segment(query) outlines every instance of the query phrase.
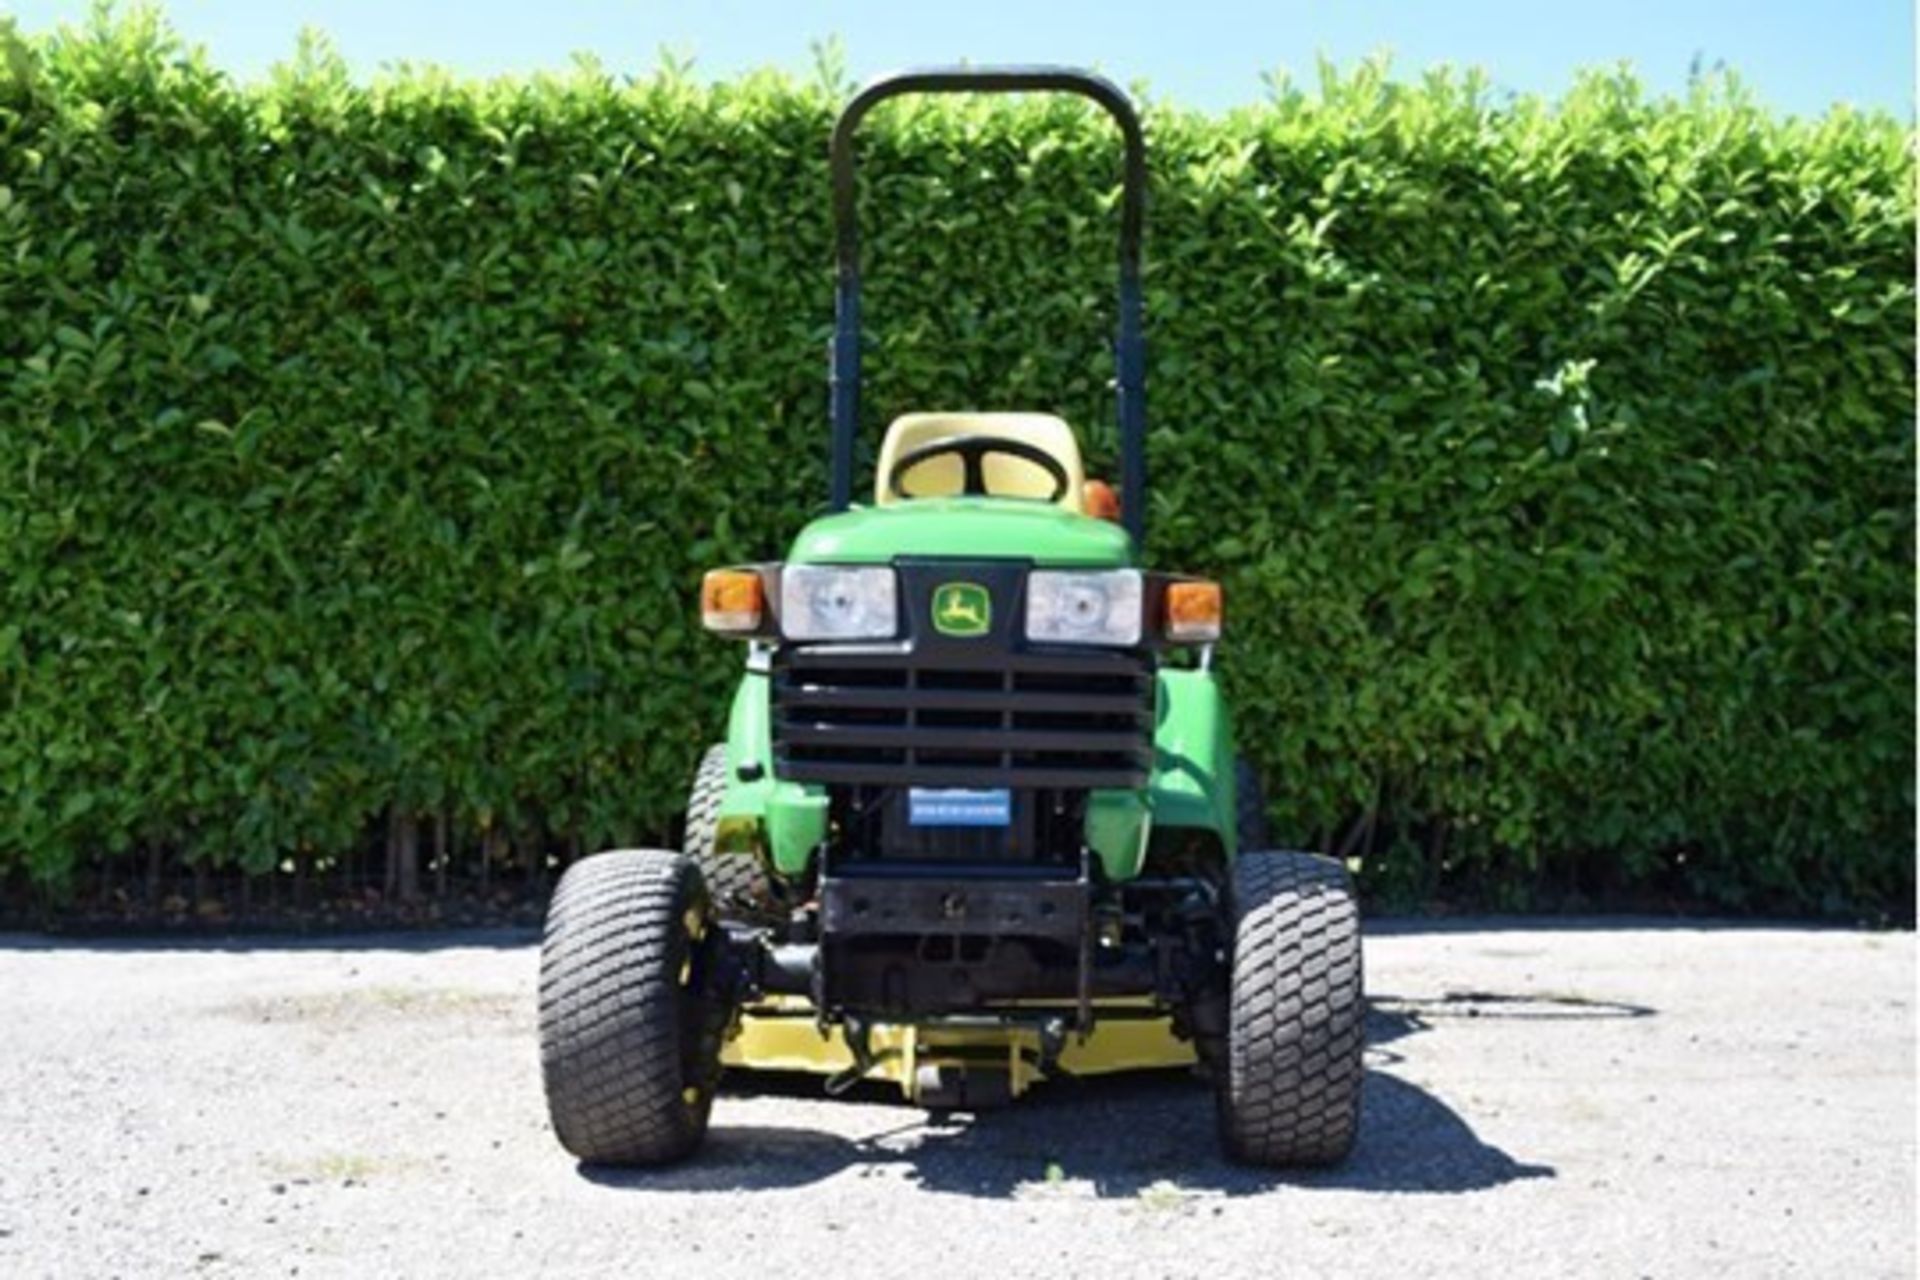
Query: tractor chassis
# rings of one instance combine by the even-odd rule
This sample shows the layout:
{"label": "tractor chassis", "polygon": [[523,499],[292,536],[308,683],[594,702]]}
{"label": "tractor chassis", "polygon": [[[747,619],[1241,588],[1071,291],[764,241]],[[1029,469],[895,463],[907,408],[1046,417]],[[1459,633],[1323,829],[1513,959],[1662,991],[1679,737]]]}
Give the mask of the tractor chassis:
{"label": "tractor chassis", "polygon": [[[722,1052],[725,1063],[738,1068],[821,1073],[834,1093],[865,1080],[892,1080],[909,1100],[931,1106],[983,1106],[1017,1097],[1036,1079],[1127,1070],[1188,1067],[1211,1058],[1224,1022],[1224,975],[1204,930],[1128,937],[1111,925],[1103,931],[1094,879],[1085,866],[1076,881],[924,873],[820,877],[816,941],[776,941],[771,929],[728,922],[710,940],[718,952],[708,970],[719,997],[736,1010]],[[1178,892],[1189,886],[1170,882],[1131,887]]]}

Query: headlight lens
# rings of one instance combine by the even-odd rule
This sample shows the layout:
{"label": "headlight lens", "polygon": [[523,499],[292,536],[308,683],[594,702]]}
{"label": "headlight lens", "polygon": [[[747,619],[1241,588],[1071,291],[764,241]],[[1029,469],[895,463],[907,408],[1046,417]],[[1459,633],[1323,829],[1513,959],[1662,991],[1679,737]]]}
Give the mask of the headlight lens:
{"label": "headlight lens", "polygon": [[1142,633],[1142,574],[1136,569],[1101,572],[1034,571],[1028,578],[1026,634],[1030,640],[1061,643],[1127,646],[1139,645]]}
{"label": "headlight lens", "polygon": [[893,637],[898,630],[897,582],[892,568],[789,565],[782,570],[780,629],[787,638],[795,640],[824,640]]}

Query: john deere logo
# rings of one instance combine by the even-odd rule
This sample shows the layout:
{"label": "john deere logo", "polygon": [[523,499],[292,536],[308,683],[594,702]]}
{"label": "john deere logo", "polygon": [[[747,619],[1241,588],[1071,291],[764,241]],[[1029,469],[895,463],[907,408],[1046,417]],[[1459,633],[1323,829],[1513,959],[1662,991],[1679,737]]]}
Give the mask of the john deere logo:
{"label": "john deere logo", "polygon": [[989,630],[991,617],[990,595],[984,587],[973,583],[957,582],[940,585],[934,593],[932,604],[932,619],[936,630],[943,634],[956,637],[973,637],[983,635]]}

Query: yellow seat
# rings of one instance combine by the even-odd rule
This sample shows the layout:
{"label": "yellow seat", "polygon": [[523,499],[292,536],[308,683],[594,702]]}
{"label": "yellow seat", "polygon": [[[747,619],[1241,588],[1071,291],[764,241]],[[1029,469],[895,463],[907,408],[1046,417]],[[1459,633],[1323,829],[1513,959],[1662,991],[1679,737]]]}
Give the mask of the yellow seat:
{"label": "yellow seat", "polygon": [[[898,459],[939,440],[967,436],[1000,438],[1040,449],[1060,463],[1068,482],[1055,504],[1077,512],[1082,510],[1084,477],[1082,458],[1072,429],[1064,420],[1048,414],[1013,412],[919,413],[900,416],[890,425],[881,447],[875,485],[875,504],[890,505],[904,500],[891,492],[888,479]],[[983,480],[990,496],[1045,500],[1053,493],[1054,478],[1030,460],[1007,454],[988,453],[983,460]],[[929,458],[909,470],[901,479],[906,499],[959,495],[964,492],[964,467],[959,455],[950,453]]]}

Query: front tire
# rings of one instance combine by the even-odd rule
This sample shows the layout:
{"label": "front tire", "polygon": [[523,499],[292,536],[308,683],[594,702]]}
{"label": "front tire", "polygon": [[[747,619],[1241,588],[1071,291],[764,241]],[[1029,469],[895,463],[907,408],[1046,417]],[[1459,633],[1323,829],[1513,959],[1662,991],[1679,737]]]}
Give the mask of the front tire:
{"label": "front tire", "polygon": [[1352,1148],[1358,1126],[1363,1073],[1364,1023],[1363,971],[1358,910],[1348,873],[1338,861],[1304,853],[1245,851],[1235,861],[1232,878],[1233,953],[1226,1062],[1217,1079],[1218,1112],[1223,1143],[1230,1157],[1247,1163],[1270,1166],[1322,1166],[1340,1162]]}
{"label": "front tire", "polygon": [[584,1162],[651,1166],[682,1159],[704,1139],[719,1071],[719,1043],[727,1012],[704,989],[714,954],[706,942],[710,905],[701,873],[691,859],[666,851],[630,850],[598,854],[570,867],[558,886],[547,916],[539,986],[539,1030],[543,1081],[552,1125],[563,1147]]}

